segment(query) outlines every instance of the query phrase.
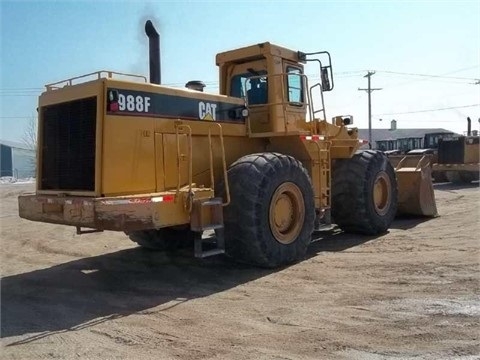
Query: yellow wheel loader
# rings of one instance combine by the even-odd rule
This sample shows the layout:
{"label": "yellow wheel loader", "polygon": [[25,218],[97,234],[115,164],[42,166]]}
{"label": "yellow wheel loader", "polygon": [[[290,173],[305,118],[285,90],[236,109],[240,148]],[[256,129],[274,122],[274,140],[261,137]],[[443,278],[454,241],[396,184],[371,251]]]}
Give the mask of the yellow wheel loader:
{"label": "yellow wheel loader", "polygon": [[[454,137],[454,132],[442,132],[426,133],[423,138],[415,137],[392,140],[383,140],[377,141],[377,148],[386,149],[385,153],[394,167],[406,156],[411,156],[415,157],[407,161],[410,163],[417,162],[426,154],[430,159],[430,166],[438,162],[438,148],[440,139],[448,139]],[[431,174],[434,182],[447,182],[448,180],[444,171],[440,171],[434,170]]]}
{"label": "yellow wheel loader", "polygon": [[433,171],[444,172],[448,181],[457,184],[467,184],[479,180],[480,166],[480,143],[478,134],[473,136],[470,130],[470,121],[469,124],[469,130],[466,136],[458,136],[439,140],[438,157],[438,161],[432,165]]}
{"label": "yellow wheel loader", "polygon": [[[38,170],[36,193],[19,197],[19,216],[29,220],[76,226],[78,233],[107,230],[123,231],[135,242],[146,248],[167,249],[173,245],[193,241],[195,257],[203,257],[225,252],[236,260],[266,267],[274,267],[298,261],[305,256],[315,226],[333,222],[346,232],[374,235],[386,232],[397,212],[398,189],[395,171],[383,153],[375,151],[357,151],[361,144],[350,116],[338,116],[327,122],[323,101],[323,92],[332,90],[334,85],[331,60],[328,52],[307,53],[289,50],[266,42],[218,54],[220,95],[204,93],[202,82],[189,82],[184,90],[161,85],[159,46],[159,35],[149,20],[144,28],[150,40],[150,82],[145,77],[103,71],[47,85],[39,100]],[[318,64],[322,83],[309,85],[303,66],[312,61]],[[201,234],[207,230],[216,230],[217,236],[216,247],[206,249]],[[409,177],[418,178],[418,169],[404,171]],[[419,191],[408,184],[399,193]]]}

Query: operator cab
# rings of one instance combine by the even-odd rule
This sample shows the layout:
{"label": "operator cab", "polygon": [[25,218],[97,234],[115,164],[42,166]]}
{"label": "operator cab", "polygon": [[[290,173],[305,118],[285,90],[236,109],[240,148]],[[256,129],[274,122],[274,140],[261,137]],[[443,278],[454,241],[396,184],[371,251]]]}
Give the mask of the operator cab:
{"label": "operator cab", "polygon": [[[249,111],[248,128],[250,134],[265,135],[275,133],[297,133],[303,131],[307,128],[306,121],[308,112],[311,119],[316,117],[316,113],[323,112],[323,119],[325,119],[325,113],[323,107],[323,91],[330,91],[333,87],[330,56],[328,55],[328,65],[324,67],[318,59],[306,59],[309,54],[293,51],[267,42],[217,54],[216,62],[220,69],[220,93],[227,96],[244,98]],[[321,86],[319,86],[321,103],[320,110],[316,111],[311,107],[311,91],[321,84],[308,87],[308,81],[304,73],[304,64],[308,61],[318,61],[320,65],[322,82]],[[328,54],[324,51],[320,54]]]}

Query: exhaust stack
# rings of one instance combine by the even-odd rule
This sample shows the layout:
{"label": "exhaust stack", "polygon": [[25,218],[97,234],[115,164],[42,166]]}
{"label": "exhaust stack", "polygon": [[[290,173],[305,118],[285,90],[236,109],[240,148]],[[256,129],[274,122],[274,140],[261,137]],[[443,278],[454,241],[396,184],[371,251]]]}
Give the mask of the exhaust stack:
{"label": "exhaust stack", "polygon": [[471,121],[470,117],[467,117],[467,136],[470,136],[471,134]]}
{"label": "exhaust stack", "polygon": [[145,24],[145,32],[149,39],[149,61],[150,79],[150,83],[157,84],[161,84],[161,72],[160,49],[160,39],[159,35],[154,26],[149,19]]}

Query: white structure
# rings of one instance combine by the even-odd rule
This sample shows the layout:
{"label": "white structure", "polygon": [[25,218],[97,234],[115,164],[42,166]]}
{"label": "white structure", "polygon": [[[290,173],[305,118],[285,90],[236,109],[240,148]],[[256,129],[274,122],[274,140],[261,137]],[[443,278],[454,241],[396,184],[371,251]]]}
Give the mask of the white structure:
{"label": "white structure", "polygon": [[10,141],[0,140],[0,177],[7,176],[22,179],[35,177],[36,161],[36,152],[25,145],[24,144]]}

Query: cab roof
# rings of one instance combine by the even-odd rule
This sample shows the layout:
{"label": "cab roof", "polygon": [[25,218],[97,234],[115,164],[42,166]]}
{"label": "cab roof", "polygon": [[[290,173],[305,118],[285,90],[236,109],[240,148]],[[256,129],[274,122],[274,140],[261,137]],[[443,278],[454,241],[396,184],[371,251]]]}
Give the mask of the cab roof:
{"label": "cab roof", "polygon": [[298,51],[294,51],[268,42],[253,45],[219,53],[216,56],[216,64],[221,65],[227,63],[239,63],[266,58],[272,56],[278,56],[285,59],[297,62],[301,62],[305,63],[305,57],[303,53]]}

